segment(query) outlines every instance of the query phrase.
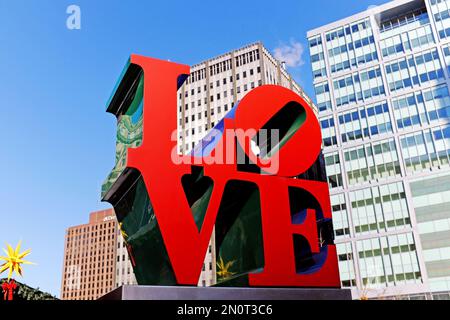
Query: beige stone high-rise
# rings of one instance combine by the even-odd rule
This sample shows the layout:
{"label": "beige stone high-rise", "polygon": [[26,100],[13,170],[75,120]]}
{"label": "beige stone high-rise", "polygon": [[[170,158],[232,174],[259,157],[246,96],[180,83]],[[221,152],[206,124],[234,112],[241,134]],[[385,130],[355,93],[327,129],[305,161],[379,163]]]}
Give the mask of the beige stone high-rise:
{"label": "beige stone high-rise", "polygon": [[61,291],[61,299],[66,300],[94,300],[109,292],[115,288],[124,284],[132,284],[136,283],[129,260],[128,256],[123,250],[123,241],[113,209],[108,209],[91,213],[87,224],[80,225],[68,228],[66,232],[64,248],[64,256]]}

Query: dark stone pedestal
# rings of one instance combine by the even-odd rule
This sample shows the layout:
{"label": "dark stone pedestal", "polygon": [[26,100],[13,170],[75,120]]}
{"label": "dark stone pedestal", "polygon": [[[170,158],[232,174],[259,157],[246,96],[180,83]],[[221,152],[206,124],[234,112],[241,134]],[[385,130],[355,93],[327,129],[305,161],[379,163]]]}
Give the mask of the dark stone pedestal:
{"label": "dark stone pedestal", "polygon": [[100,298],[100,300],[351,300],[351,291],[346,289],[290,288],[249,288],[227,287],[196,287],[142,286],[137,285],[135,286],[125,285],[114,290]]}

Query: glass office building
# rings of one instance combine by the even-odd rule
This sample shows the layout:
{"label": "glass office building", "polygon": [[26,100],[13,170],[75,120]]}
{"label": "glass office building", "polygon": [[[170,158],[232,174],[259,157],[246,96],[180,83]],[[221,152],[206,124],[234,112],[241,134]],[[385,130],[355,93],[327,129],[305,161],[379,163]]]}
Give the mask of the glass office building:
{"label": "glass office building", "polygon": [[397,0],[377,7],[308,32],[308,37],[316,98],[322,130],[327,173],[330,190],[342,286],[351,288],[355,299],[362,296],[372,298],[450,298],[450,85],[450,0]]}

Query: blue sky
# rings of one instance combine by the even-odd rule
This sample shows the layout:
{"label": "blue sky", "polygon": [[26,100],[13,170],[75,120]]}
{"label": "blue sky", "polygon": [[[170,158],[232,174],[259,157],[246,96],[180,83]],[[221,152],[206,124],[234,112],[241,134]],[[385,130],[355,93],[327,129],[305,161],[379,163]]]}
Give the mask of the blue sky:
{"label": "blue sky", "polygon": [[[42,0],[38,1],[0,0],[0,108],[2,115],[0,134],[1,141],[0,162],[0,248],[7,242],[14,245],[22,238],[24,248],[33,248],[29,260],[36,262],[36,266],[25,266],[24,278],[19,280],[59,296],[61,277],[64,236],[66,227],[87,222],[89,212],[110,207],[100,201],[100,185],[114,165],[115,131],[115,118],[105,112],[105,104],[129,55],[136,53],[191,65],[260,39],[272,53],[278,48],[292,47],[301,53],[301,43],[305,49],[301,60],[295,58],[289,71],[312,97],[313,94],[306,38],[306,31],[388,1],[380,0],[250,1],[158,1]],[[81,30],[66,29],[66,9],[71,3],[81,7]]]}

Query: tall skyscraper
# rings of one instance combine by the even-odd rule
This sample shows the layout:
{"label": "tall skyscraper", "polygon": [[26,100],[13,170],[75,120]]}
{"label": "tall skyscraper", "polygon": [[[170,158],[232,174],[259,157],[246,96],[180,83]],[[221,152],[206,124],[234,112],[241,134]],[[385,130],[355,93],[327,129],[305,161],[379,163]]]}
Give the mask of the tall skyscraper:
{"label": "tall skyscraper", "polygon": [[[179,91],[178,113],[179,117],[178,130],[178,145],[180,153],[189,153],[199,141],[205,137],[209,130],[215,126],[249,91],[261,85],[274,84],[289,88],[304,98],[316,110],[310,99],[288,73],[283,66],[284,61],[277,61],[261,43],[257,42],[221,55],[195,65],[191,67],[191,74]],[[216,263],[214,237],[214,231],[206,256],[198,286],[209,286],[216,283]]]}
{"label": "tall skyscraper", "polygon": [[68,228],[65,239],[64,250],[64,256],[61,291],[61,299],[66,300],[94,300],[109,292],[115,288],[124,284],[135,284],[134,275],[130,265],[128,254],[124,254],[123,249],[123,238],[119,229],[113,209],[109,209],[91,213],[89,219],[89,223]]}
{"label": "tall skyscraper", "polygon": [[449,298],[450,282],[450,107],[450,0],[398,0],[379,6],[308,32],[308,36],[316,98],[322,130],[327,174],[331,192],[331,199],[342,286],[352,288],[353,296],[420,298]]}

